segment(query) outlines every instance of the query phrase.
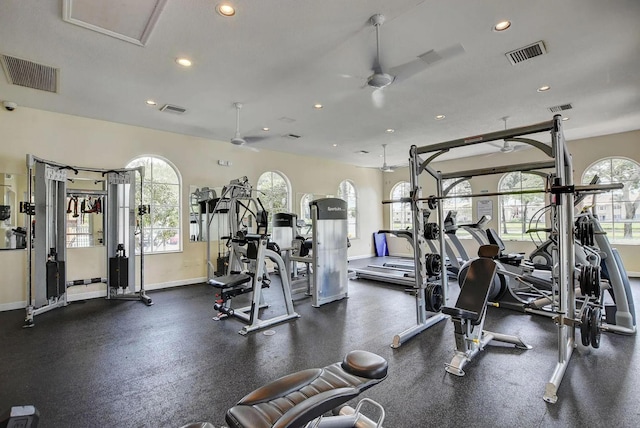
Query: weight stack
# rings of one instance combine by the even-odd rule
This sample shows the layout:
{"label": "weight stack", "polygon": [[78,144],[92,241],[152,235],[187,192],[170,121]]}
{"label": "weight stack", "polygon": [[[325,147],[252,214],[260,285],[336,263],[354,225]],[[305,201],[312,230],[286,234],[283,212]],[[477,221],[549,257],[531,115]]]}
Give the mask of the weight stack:
{"label": "weight stack", "polygon": [[124,289],[129,288],[128,279],[128,257],[117,256],[109,259],[109,287],[114,288],[120,287]]}
{"label": "weight stack", "polygon": [[58,297],[66,292],[65,261],[54,261],[50,260],[46,262],[46,285],[47,299],[50,299],[54,297]]}
{"label": "weight stack", "polygon": [[215,275],[217,276],[221,276],[226,274],[226,268],[228,263],[228,259],[227,255],[222,257],[218,257],[216,261],[216,268]]}

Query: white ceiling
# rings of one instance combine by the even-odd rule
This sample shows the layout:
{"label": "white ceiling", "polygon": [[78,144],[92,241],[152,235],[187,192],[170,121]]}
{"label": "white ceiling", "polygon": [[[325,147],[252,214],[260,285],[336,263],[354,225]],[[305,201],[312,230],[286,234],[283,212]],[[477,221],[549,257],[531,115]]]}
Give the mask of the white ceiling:
{"label": "white ceiling", "polygon": [[[410,145],[424,145],[503,129],[502,116],[509,116],[509,128],[551,119],[548,107],[572,102],[574,108],[566,112],[565,135],[572,139],[640,129],[640,0],[496,0],[490,1],[442,0],[232,0],[238,14],[228,19],[215,13],[216,0],[167,0],[144,47],[63,21],[63,1],[5,0],[0,1],[0,53],[60,68],[59,92],[55,94],[8,84],[6,78],[0,75],[0,99],[13,101],[23,106],[226,141],[234,135],[235,117],[233,102],[243,102],[241,130],[244,136],[267,135],[274,137],[254,145],[259,148],[330,158],[362,166],[380,166],[383,142],[388,144],[387,154],[390,165],[405,163]],[[375,33],[367,19],[377,12],[388,18],[381,28],[382,61],[389,67],[402,64],[429,50],[439,50],[461,43],[466,53],[439,62],[414,77],[386,88],[384,108],[373,107],[370,87],[364,87],[375,53]],[[104,2],[74,0],[74,7],[111,25],[138,28],[131,15],[148,18],[150,13],[134,1],[108,2],[112,7],[90,12]],[[542,40],[549,53],[513,67],[504,53]],[[167,102],[188,109],[183,116],[161,112],[157,109]],[[455,157],[499,150],[489,145],[450,154]],[[513,21],[512,28],[500,34],[491,30],[494,24],[503,18]],[[179,67],[174,59],[183,55],[194,61],[190,69]],[[551,90],[540,94],[535,91],[541,85],[551,85]],[[279,136],[291,133],[302,136],[297,141]],[[158,101],[156,108],[145,105],[147,98]],[[317,101],[325,106],[319,111],[312,107]],[[433,120],[437,114],[447,115],[443,121]],[[355,153],[360,150],[369,150],[368,156]],[[270,126],[268,135],[260,128]],[[395,134],[383,132],[394,127]]]}

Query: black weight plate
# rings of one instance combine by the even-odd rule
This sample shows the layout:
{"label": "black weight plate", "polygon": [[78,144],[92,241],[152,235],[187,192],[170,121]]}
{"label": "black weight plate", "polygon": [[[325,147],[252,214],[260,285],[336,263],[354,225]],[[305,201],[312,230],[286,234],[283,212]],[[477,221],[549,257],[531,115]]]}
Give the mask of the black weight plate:
{"label": "black weight plate", "polygon": [[591,311],[591,307],[588,306],[583,312],[581,318],[580,332],[582,345],[586,347],[590,345],[590,333]]}
{"label": "black weight plate", "polygon": [[599,299],[601,293],[600,284],[600,268],[597,266],[592,266],[592,270],[593,274],[592,279],[593,280],[592,285],[592,293],[596,299]]}
{"label": "black weight plate", "polygon": [[428,285],[425,291],[426,295],[426,310],[433,312],[437,312],[441,309],[442,303],[442,290],[441,285],[433,283]]}
{"label": "black weight plate", "polygon": [[588,226],[588,241],[590,246],[594,246],[594,227],[592,223],[589,223]]}
{"label": "black weight plate", "polygon": [[581,281],[579,281],[581,294],[584,296],[587,296],[587,283],[590,279],[588,278],[587,271],[587,267],[589,266],[582,265],[581,267],[580,280]]}
{"label": "black weight plate", "polygon": [[590,340],[592,348],[599,348],[600,344],[601,332],[601,310],[598,306],[591,311],[590,318]]}

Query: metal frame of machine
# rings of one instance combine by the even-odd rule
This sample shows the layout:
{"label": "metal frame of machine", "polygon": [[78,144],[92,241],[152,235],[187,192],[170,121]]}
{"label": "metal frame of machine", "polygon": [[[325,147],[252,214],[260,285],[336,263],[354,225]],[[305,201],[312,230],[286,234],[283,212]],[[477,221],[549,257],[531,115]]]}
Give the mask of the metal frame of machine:
{"label": "metal frame of machine", "polygon": [[[434,312],[427,318],[425,295],[427,287],[425,264],[423,260],[426,246],[421,212],[425,203],[432,209],[437,209],[440,225],[443,230],[442,204],[438,202],[448,197],[443,194],[442,179],[552,168],[554,172],[554,181],[548,192],[554,196],[551,234],[557,238],[557,246],[553,253],[553,264],[557,267],[552,276],[553,287],[557,292],[557,307],[554,318],[557,327],[558,347],[557,363],[543,395],[545,401],[552,403],[557,402],[557,392],[567,368],[575,346],[575,328],[584,324],[583,312],[590,306],[585,305],[577,311],[576,305],[575,284],[578,276],[575,269],[574,194],[578,192],[584,194],[621,188],[619,184],[603,185],[574,185],[572,160],[565,143],[560,115],[556,115],[552,120],[532,125],[454,140],[422,147],[411,146],[409,167],[411,180],[411,197],[398,200],[385,201],[383,203],[410,202],[412,209],[416,273],[415,295],[416,299],[417,324],[396,336],[392,348],[397,346],[447,317],[440,312]],[[428,166],[434,159],[452,149],[487,142],[514,138],[518,141],[533,146],[543,152],[553,160],[446,174],[441,173]],[[427,171],[437,182],[437,195],[423,198],[418,180],[420,173]],[[549,131],[551,138],[551,146],[523,136]],[[499,196],[505,194],[530,193],[526,190],[518,192],[495,192],[467,196],[476,197]],[[447,275],[441,275],[444,303],[447,299]],[[440,253],[445,254],[444,235],[440,233]],[[428,159],[424,160],[419,155],[433,153]]]}
{"label": "metal frame of machine", "polygon": [[[128,169],[96,169],[71,166],[41,159],[27,154],[26,161],[29,179],[28,193],[32,199],[21,203],[21,211],[29,216],[29,225],[35,217],[35,224],[28,228],[27,239],[27,290],[28,300],[26,310],[25,327],[33,326],[35,316],[67,305],[67,286],[105,281],[107,285],[107,299],[139,300],[149,306],[153,302],[144,292],[144,248],[140,246],[140,291],[135,291],[135,245],[136,223],[135,200],[136,172],[144,177],[144,167]],[[66,267],[66,215],[67,181],[69,170],[76,174],[80,171],[96,173],[106,176],[105,205],[105,231],[107,262],[108,269],[106,278],[96,278],[67,282]],[[148,214],[149,208],[140,201],[137,215]],[[141,242],[145,239],[141,222],[137,227]]]}

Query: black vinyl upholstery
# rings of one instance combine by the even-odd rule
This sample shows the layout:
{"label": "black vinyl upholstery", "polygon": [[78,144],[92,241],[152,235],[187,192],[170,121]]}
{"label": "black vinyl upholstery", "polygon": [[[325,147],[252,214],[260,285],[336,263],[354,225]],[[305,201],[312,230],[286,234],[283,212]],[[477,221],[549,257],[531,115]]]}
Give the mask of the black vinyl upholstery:
{"label": "black vinyl upholstery", "polygon": [[248,282],[251,280],[251,276],[247,274],[241,273],[236,273],[238,274],[233,274],[221,276],[215,278],[209,279],[208,283],[214,287],[223,289],[238,286]]}
{"label": "black vinyl upholstery", "polygon": [[371,352],[357,350],[349,352],[342,362],[322,368],[304,370],[280,378],[248,394],[226,413],[226,421],[230,428],[288,428],[301,427],[310,421],[359,395],[363,391],[380,382],[386,377],[388,365],[385,359]]}
{"label": "black vinyl upholstery", "polygon": [[[471,262],[456,302],[455,307],[443,307],[442,312],[455,318],[460,318],[470,320],[472,324],[476,324],[480,322],[484,313],[488,299],[490,289],[492,285],[497,269],[496,263],[490,257],[480,257]],[[497,247],[493,246],[482,246],[479,254],[494,255],[497,251]],[[492,248],[483,248],[485,247],[494,247]]]}

